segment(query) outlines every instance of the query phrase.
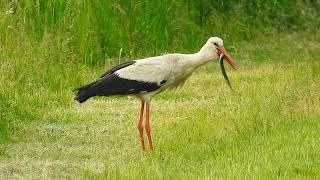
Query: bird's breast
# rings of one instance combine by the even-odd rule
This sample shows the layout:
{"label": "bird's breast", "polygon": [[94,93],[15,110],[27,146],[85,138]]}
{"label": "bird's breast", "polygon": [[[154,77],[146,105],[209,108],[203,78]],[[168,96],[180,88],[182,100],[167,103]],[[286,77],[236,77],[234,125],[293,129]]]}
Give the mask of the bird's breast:
{"label": "bird's breast", "polygon": [[189,68],[182,71],[176,71],[172,77],[173,78],[169,81],[170,83],[168,85],[169,88],[174,89],[178,87],[179,87],[183,86],[186,81],[192,74],[194,69]]}

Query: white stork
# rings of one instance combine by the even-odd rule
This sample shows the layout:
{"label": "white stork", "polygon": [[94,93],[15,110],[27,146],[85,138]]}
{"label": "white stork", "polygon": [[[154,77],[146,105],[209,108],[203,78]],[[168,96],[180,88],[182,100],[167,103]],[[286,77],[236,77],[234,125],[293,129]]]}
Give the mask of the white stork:
{"label": "white stork", "polygon": [[149,121],[150,107],[150,102],[153,96],[169,88],[175,88],[182,85],[193,72],[196,68],[216,58],[220,57],[220,63],[224,76],[230,85],[223,66],[223,58],[235,69],[235,65],[232,59],[223,46],[223,40],[217,37],[211,37],[201,49],[199,52],[192,54],[168,54],[160,56],[131,61],[124,63],[112,68],[102,75],[98,80],[77,89],[77,93],[74,99],[81,103],[94,96],[130,95],[137,97],[141,100],[141,106],[139,118],[138,127],[142,149],[145,150],[145,147],[143,135],[143,124],[142,126],[145,103],[146,105],[146,115],[145,128],[151,152],[154,148],[150,133],[150,125]]}

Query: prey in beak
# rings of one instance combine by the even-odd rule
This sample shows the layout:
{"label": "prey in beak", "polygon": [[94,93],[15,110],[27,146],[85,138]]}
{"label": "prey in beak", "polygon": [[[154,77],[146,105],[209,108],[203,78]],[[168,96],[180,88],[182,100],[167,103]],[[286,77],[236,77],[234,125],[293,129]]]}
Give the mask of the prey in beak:
{"label": "prey in beak", "polygon": [[232,88],[232,87],[229,79],[225,69],[223,60],[225,60],[229,63],[232,68],[236,70],[236,66],[233,60],[229,54],[227,52],[224,47],[217,47],[218,51],[218,55],[220,56],[219,58],[219,62],[222,73],[224,77],[227,82],[227,83],[231,90]]}
{"label": "prey in beak", "polygon": [[221,60],[221,54],[227,62],[232,66],[232,68],[236,70],[236,66],[233,60],[229,54],[228,53],[223,46],[221,47],[217,47],[218,51],[218,54],[220,57]]}

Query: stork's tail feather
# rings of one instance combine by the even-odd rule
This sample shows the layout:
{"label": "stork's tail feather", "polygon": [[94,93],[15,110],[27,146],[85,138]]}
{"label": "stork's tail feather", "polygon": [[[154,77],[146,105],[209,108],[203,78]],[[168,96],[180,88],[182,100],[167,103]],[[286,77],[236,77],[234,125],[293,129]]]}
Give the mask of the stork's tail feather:
{"label": "stork's tail feather", "polygon": [[77,91],[76,95],[74,99],[75,100],[76,100],[80,103],[82,103],[86,101],[88,99],[94,96],[95,96],[95,93],[94,95],[90,89],[89,89],[95,82],[88,84],[82,87],[76,89],[73,91]]}

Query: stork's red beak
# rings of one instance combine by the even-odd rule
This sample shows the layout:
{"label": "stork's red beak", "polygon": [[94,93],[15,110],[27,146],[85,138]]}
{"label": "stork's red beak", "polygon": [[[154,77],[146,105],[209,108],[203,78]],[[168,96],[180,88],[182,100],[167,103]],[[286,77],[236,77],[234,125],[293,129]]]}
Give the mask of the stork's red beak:
{"label": "stork's red beak", "polygon": [[229,54],[228,53],[223,46],[221,47],[217,47],[218,51],[218,55],[223,54],[225,60],[236,70],[236,66],[233,60]]}

